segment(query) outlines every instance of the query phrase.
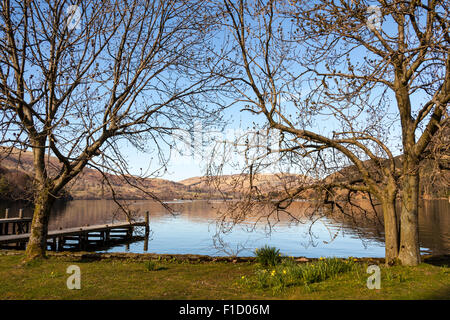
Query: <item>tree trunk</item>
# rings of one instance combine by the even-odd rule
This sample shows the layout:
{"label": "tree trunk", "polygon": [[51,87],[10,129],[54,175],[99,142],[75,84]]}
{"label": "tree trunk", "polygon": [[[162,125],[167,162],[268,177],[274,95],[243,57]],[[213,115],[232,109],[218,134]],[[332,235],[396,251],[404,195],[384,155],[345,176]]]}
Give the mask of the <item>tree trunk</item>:
{"label": "tree trunk", "polygon": [[405,176],[403,182],[401,193],[402,197],[401,202],[400,229],[400,238],[399,259],[403,265],[412,266],[418,265],[420,262],[420,250],[418,228],[418,209],[419,187],[419,177],[418,173],[412,173]]}
{"label": "tree trunk", "polygon": [[383,199],[382,203],[383,215],[384,219],[385,241],[385,261],[386,265],[393,265],[397,261],[399,252],[399,241],[397,221],[396,215],[395,200],[395,196],[394,199]]}
{"label": "tree trunk", "polygon": [[47,187],[42,187],[35,197],[34,209],[34,213],[31,228],[31,234],[27,245],[25,261],[28,261],[36,259],[45,258],[45,255],[47,247],[48,224],[51,210],[55,199]]}

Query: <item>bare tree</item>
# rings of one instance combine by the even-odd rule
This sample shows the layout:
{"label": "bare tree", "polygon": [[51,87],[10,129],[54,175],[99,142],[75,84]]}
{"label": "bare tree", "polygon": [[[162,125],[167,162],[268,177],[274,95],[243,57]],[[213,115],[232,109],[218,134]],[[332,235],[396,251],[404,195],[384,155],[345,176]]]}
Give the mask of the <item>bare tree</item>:
{"label": "bare tree", "polygon": [[[46,238],[51,208],[60,191],[88,165],[110,174],[127,168],[127,164],[120,155],[124,140],[143,151],[161,151],[164,143],[170,144],[167,137],[174,128],[190,128],[194,118],[207,120],[214,116],[213,104],[205,105],[204,100],[212,97],[215,83],[208,70],[200,67],[200,62],[207,58],[202,48],[207,42],[211,24],[209,7],[207,1],[95,1],[78,1],[75,6],[72,1],[17,1],[3,0],[1,4],[0,55],[0,92],[2,145],[32,150],[34,157],[35,205],[31,233],[26,252],[26,260],[45,256]],[[59,165],[52,169],[46,158],[51,155],[58,159]]]}
{"label": "bare tree", "polygon": [[[448,1],[373,1],[373,5],[367,1],[232,1],[224,0],[218,4],[223,10],[223,24],[230,41],[223,50],[229,73],[222,76],[234,86],[237,94],[232,98],[257,119],[263,117],[267,129],[281,132],[280,148],[276,152],[290,159],[314,166],[323,177],[349,165],[354,167],[343,179],[336,176],[317,182],[301,183],[298,187],[288,190],[286,198],[294,198],[307,189],[316,188],[326,193],[325,201],[335,207],[339,203],[333,199],[335,191],[345,188],[352,194],[364,192],[378,200],[383,210],[385,233],[386,263],[391,264],[398,260],[405,265],[417,265],[420,261],[418,230],[419,170],[428,146],[447,116],[447,106],[450,99],[450,77]],[[396,197],[400,197],[401,211],[397,212]]]}

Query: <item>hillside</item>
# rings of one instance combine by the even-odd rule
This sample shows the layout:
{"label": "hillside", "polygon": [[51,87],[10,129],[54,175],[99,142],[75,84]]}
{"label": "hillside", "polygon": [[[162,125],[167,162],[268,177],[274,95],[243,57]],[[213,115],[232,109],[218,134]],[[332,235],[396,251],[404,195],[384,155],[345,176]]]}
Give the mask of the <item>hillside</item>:
{"label": "hillside", "polygon": [[[419,168],[420,182],[420,187],[419,192],[421,197],[425,199],[447,199],[450,195],[450,174],[449,157],[443,157],[438,161],[430,159],[425,159]],[[355,180],[360,179],[360,174],[356,167],[357,166],[350,166],[332,174],[325,178],[325,182],[346,182],[350,180]],[[373,177],[381,178],[374,166],[371,166],[372,162],[370,160],[363,162]],[[396,169],[401,170],[403,158],[401,155],[394,158]],[[384,160],[387,166],[387,160]]]}
{"label": "hillside", "polygon": [[[124,177],[105,174],[106,178],[98,171],[90,168],[85,168],[80,175],[67,186],[60,197],[67,199],[113,199],[113,194],[109,185],[113,187],[117,199],[149,199],[148,195],[127,183],[138,184],[147,192],[152,194],[162,200],[224,198],[234,199],[242,197],[243,193],[248,191],[250,186],[249,176],[244,174],[224,175],[220,177],[193,177],[177,182],[156,178],[141,179],[129,176]],[[33,192],[33,157],[31,152],[19,152],[15,150],[10,154],[6,154],[4,148],[0,148],[0,200],[31,200]],[[421,179],[421,195],[425,198],[445,198],[449,196],[449,183],[450,179],[449,162],[449,157],[445,156],[437,162],[430,159],[425,161],[420,169]],[[256,174],[253,178],[252,185],[262,194],[269,195],[270,198],[276,198],[283,194],[283,190],[294,188],[304,182],[313,182],[312,178],[296,174]],[[349,166],[327,177],[324,181],[343,181],[357,178],[359,174],[354,166]],[[50,175],[56,174],[59,167],[57,158],[48,157]],[[400,156],[395,159],[397,167],[401,167],[402,158]],[[311,192],[306,192],[301,196],[307,198],[312,196]],[[370,168],[370,163],[366,163]]]}
{"label": "hillside", "polygon": [[[447,119],[433,138],[433,139],[422,154],[423,160],[420,165],[419,169],[420,183],[420,188],[419,192],[421,197],[425,199],[446,199],[450,198],[450,121]],[[359,173],[355,166],[349,166],[325,178],[329,181],[333,180],[341,181],[345,181],[349,179],[358,179]],[[398,170],[401,170],[403,160],[403,156],[399,155],[394,158],[395,165]],[[371,161],[365,161],[366,168],[376,177],[376,170]],[[385,158],[382,162],[388,163]]]}
{"label": "hillside", "polygon": [[[18,198],[7,191],[17,189],[17,190],[32,189],[33,159],[31,152],[14,152],[8,155],[1,149],[0,154],[0,198],[5,199],[16,199]],[[65,188],[65,193],[71,196],[67,198],[80,199],[112,199],[113,195],[107,181],[99,171],[89,168],[85,168],[80,175]],[[179,183],[167,180],[154,178],[155,179],[144,179],[139,181],[144,187],[146,191],[152,193],[161,199],[166,200],[176,198],[194,198],[199,196],[188,191],[184,185]],[[107,179],[114,189],[117,198],[122,199],[143,199],[147,197],[144,193],[129,185],[123,177],[106,174]],[[58,162],[56,158],[50,157],[48,160],[50,164],[50,174],[56,174],[58,167]],[[136,179],[132,177],[127,177],[132,183],[136,183]]]}
{"label": "hillside", "polygon": [[[243,190],[248,189],[249,185],[248,175],[237,174],[224,176],[212,180],[206,177],[194,177],[178,182],[156,178],[139,179],[135,177],[127,176],[128,182],[140,185],[145,190],[156,196],[161,200],[223,198],[223,196],[230,198],[238,198]],[[89,168],[85,168],[80,175],[65,188],[65,199],[112,199],[113,195],[109,183],[113,188],[117,199],[149,199],[148,195],[127,183],[123,177],[106,174],[107,180],[99,171]],[[19,152],[15,150],[10,154],[6,154],[4,149],[0,149],[0,199],[16,199],[31,198],[32,193],[33,157],[31,152]],[[273,174],[257,174],[253,180],[253,184],[263,193],[275,195],[285,186],[294,185],[301,179],[308,179],[303,176],[288,174],[279,175]],[[59,166],[57,158],[48,157],[50,175],[57,173]],[[11,190],[17,190],[16,194],[11,194]]]}
{"label": "hillside", "polygon": [[[250,178],[248,174],[234,174],[232,175],[225,175],[218,177],[192,177],[179,182],[187,187],[188,187],[190,191],[199,192],[209,192],[212,190],[220,190],[221,194],[229,198],[238,198],[241,194],[242,190],[248,191],[250,187]],[[279,174],[254,174],[252,182],[252,187],[257,188],[260,193],[271,195],[273,198],[282,193],[285,188],[289,189],[306,181],[311,182],[311,178],[298,174],[277,173]]]}
{"label": "hillside", "polygon": [[26,200],[31,198],[32,194],[32,180],[29,175],[24,172],[20,170],[9,169],[5,167],[0,165],[0,200]]}

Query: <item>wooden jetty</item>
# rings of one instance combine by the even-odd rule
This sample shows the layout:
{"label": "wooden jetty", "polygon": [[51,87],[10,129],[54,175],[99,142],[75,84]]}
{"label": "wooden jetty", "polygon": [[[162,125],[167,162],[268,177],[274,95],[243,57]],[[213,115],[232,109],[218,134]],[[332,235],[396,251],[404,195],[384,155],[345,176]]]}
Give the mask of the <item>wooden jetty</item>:
{"label": "wooden jetty", "polygon": [[17,234],[28,233],[30,229],[32,218],[27,217],[23,217],[23,209],[19,209],[19,217],[9,218],[9,209],[6,209],[5,218],[0,219],[0,236],[2,235]]}
{"label": "wooden jetty", "polygon": [[[47,237],[47,244],[50,250],[55,250],[60,251],[69,248],[69,249],[84,250],[92,246],[101,247],[105,247],[112,244],[120,242],[125,242],[133,240],[139,240],[148,236],[149,230],[149,216],[147,211],[144,221],[134,221],[78,227],[55,230],[49,230]],[[17,226],[22,226],[20,230],[25,232],[18,232],[16,231],[11,234],[7,232],[0,236],[0,247],[8,248],[12,245],[17,248],[24,248],[30,237],[28,221],[31,223],[31,218],[10,218],[6,219],[0,219],[0,225],[13,223]],[[134,228],[140,226],[145,228],[145,237],[139,237],[137,238],[133,236]],[[25,230],[22,225],[27,222]],[[10,228],[3,230],[12,231]]]}
{"label": "wooden jetty", "polygon": [[0,219],[0,236],[4,235],[28,233],[30,229],[32,218],[6,218],[4,219]]}

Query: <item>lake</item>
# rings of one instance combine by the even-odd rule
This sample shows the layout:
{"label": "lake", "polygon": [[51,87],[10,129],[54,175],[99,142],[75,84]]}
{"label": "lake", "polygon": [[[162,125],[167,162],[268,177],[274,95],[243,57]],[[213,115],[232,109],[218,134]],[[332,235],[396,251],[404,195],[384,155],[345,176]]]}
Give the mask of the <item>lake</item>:
{"label": "lake", "polygon": [[[357,221],[358,226],[342,219],[327,217],[318,218],[313,224],[309,218],[300,219],[300,223],[295,223],[286,215],[281,215],[270,223],[277,223],[269,230],[266,222],[256,223],[254,219],[248,219],[237,225],[230,232],[223,234],[218,231],[216,222],[219,210],[225,208],[223,203],[202,201],[176,201],[167,203],[177,214],[170,214],[162,205],[152,201],[127,201],[131,208],[139,215],[143,215],[146,211],[150,211],[150,226],[151,232],[147,251],[144,250],[144,240],[124,245],[119,245],[100,252],[120,252],[174,254],[198,254],[216,256],[236,255],[241,256],[253,256],[254,249],[266,245],[278,247],[283,255],[294,256],[319,257],[323,256],[348,257],[384,257],[383,230],[381,225],[377,226]],[[125,216],[117,210],[117,206],[112,200],[75,200],[65,203],[57,202],[52,213],[49,229],[56,229],[108,223],[125,220]],[[419,234],[422,253],[441,254],[450,254],[450,203],[445,200],[422,201],[419,216]],[[5,207],[9,207],[9,217],[17,216],[19,204],[0,203],[0,209],[3,215]],[[293,202],[292,212],[301,213],[304,207],[302,203]],[[24,208],[24,216],[32,216],[31,208]]]}

